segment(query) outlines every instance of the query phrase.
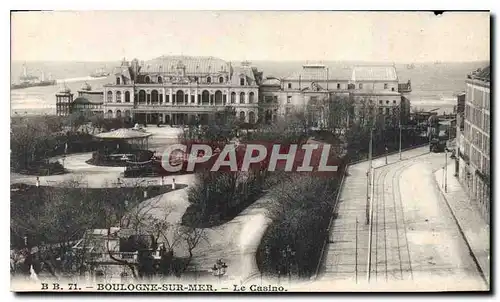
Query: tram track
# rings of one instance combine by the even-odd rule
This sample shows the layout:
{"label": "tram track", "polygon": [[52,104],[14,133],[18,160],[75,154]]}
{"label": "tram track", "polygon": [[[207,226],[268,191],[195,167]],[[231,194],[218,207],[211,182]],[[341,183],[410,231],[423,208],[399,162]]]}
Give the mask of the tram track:
{"label": "tram track", "polygon": [[[375,176],[374,186],[372,201],[372,209],[370,223],[372,224],[370,236],[375,237],[370,242],[370,253],[373,253],[369,265],[369,275],[374,275],[375,282],[379,280],[379,276],[383,276],[386,282],[390,280],[389,276],[404,280],[405,278],[405,272],[409,272],[411,277],[413,276],[412,271],[409,247],[406,235],[406,225],[404,219],[403,207],[401,195],[399,188],[399,179],[401,174],[405,169],[414,164],[413,162],[408,162],[395,169],[391,169],[382,167],[374,170]],[[392,236],[395,236],[396,246],[387,243]],[[393,255],[395,247],[396,249],[396,262],[388,255]],[[387,190],[386,181],[390,181],[391,187],[390,191]],[[396,274],[400,276],[398,278],[390,268],[397,267]],[[408,257],[408,261],[405,261],[404,253]],[[402,211],[399,215],[397,211]],[[402,232],[405,236],[400,236]]]}

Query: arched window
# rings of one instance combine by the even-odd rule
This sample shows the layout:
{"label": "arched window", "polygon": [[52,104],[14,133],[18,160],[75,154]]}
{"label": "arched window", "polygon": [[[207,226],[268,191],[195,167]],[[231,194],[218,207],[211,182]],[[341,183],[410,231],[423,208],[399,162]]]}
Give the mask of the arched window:
{"label": "arched window", "polygon": [[249,123],[253,124],[254,122],[255,124],[255,114],[252,110],[250,113],[249,111]]}
{"label": "arched window", "polygon": [[112,102],[113,95],[112,91],[108,91],[107,94],[107,102]]}
{"label": "arched window", "polygon": [[211,77],[207,77],[207,83],[211,83]]}
{"label": "arched window", "polygon": [[223,77],[219,77],[219,83],[223,83],[224,82],[224,78]]}
{"label": "arched window", "polygon": [[338,82],[337,87],[338,90],[339,88],[340,90],[341,86]]}
{"label": "arched window", "polygon": [[184,91],[180,90],[179,89],[176,93],[176,103],[184,103]]}
{"label": "arched window", "polygon": [[234,92],[231,93],[230,102],[234,104],[236,101],[236,93]]}
{"label": "arched window", "polygon": [[203,104],[208,103],[209,103],[210,99],[210,95],[208,91],[206,90],[205,89],[202,93],[202,102]]}
{"label": "arched window", "polygon": [[146,101],[146,92],[144,90],[140,90],[139,93],[139,103],[145,103]]}
{"label": "arched window", "polygon": [[222,101],[223,97],[222,96],[222,92],[219,90],[218,89],[215,93],[215,104],[218,105],[222,105]]}
{"label": "arched window", "polygon": [[245,80],[242,76],[242,78],[240,78],[240,86],[244,86],[245,84]]}
{"label": "arched window", "polygon": [[112,110],[108,110],[106,116],[106,118],[112,118],[113,117],[113,113]]}
{"label": "arched window", "polygon": [[158,98],[158,91],[156,90],[152,90],[151,95],[151,102],[154,103],[158,103],[159,99]]}
{"label": "arched window", "polygon": [[116,102],[120,103],[121,101],[121,91],[117,91],[116,94]]}
{"label": "arched window", "polygon": [[254,101],[254,92],[250,92],[249,97],[249,103],[253,103]]}
{"label": "arched window", "polygon": [[127,91],[125,93],[125,102],[130,102],[130,93],[131,92]]}
{"label": "arched window", "polygon": [[246,112],[242,111],[240,113],[240,120],[241,122],[245,122],[245,113]]}
{"label": "arched window", "polygon": [[246,93],[242,92],[240,94],[240,103],[245,103],[245,94]]}
{"label": "arched window", "polygon": [[162,83],[163,81],[161,76],[158,76],[158,83]]}
{"label": "arched window", "polygon": [[386,104],[388,105],[389,104],[389,100],[386,100]]}
{"label": "arched window", "polygon": [[117,77],[116,80],[116,85],[120,85],[120,77]]}
{"label": "arched window", "polygon": [[145,78],[145,83],[150,83],[150,78],[151,77],[147,76]]}
{"label": "arched window", "polygon": [[116,118],[121,118],[121,110],[117,110],[116,113]]}

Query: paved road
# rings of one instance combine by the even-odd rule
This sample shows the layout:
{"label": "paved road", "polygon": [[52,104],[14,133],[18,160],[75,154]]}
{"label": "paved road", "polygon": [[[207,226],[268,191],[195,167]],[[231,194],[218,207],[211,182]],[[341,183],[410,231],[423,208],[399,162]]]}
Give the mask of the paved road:
{"label": "paved road", "polygon": [[[450,290],[484,289],[484,284],[455,222],[440,193],[432,173],[444,165],[444,154],[429,154],[422,148],[404,155],[401,162],[398,155],[388,157],[389,165],[385,166],[385,158],[374,161],[375,170],[371,219],[371,226],[366,224],[367,162],[351,166],[349,170],[350,176],[346,178],[344,187],[326,251],[325,261],[319,278],[320,282],[333,281],[370,282],[370,286],[386,286],[398,284],[398,288],[429,290],[433,289]],[[411,158],[419,152],[424,155]]]}

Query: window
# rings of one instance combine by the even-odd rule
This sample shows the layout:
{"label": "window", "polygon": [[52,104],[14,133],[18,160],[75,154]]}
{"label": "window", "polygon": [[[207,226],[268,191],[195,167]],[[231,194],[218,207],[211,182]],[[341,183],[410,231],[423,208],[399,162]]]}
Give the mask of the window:
{"label": "window", "polygon": [[230,101],[231,103],[235,103],[236,101],[236,93],[234,92],[232,92],[230,97]]}
{"label": "window", "polygon": [[288,89],[291,89],[292,88],[292,84],[290,83],[288,83]]}
{"label": "window", "polygon": [[193,95],[191,95],[191,103],[195,103],[195,96]]}
{"label": "window", "polygon": [[254,101],[254,92],[250,92],[249,97],[249,103],[253,103]]}
{"label": "window", "polygon": [[378,108],[378,112],[380,116],[381,115],[383,114],[383,108]]}
{"label": "window", "polygon": [[163,102],[163,94],[159,94],[159,101],[161,105]]}
{"label": "window", "polygon": [[393,86],[391,89],[393,91],[395,91]]}
{"label": "window", "polygon": [[147,76],[145,78],[145,83],[150,83],[150,78],[151,77]]}
{"label": "window", "polygon": [[165,102],[168,103],[170,102],[170,95],[166,94],[168,95],[165,95]]}
{"label": "window", "polygon": [[116,85],[120,85],[120,77],[117,77],[116,80]]}
{"label": "window", "polygon": [[127,91],[125,93],[125,102],[130,102],[130,93],[131,92]]}
{"label": "window", "polygon": [[287,107],[285,109],[285,114],[288,115],[290,114],[290,109],[291,108]]}
{"label": "window", "polygon": [[112,102],[113,95],[112,91],[108,91],[107,94],[107,102]]}
{"label": "window", "polygon": [[396,105],[397,101],[396,103],[396,100],[393,100],[393,104]]}
{"label": "window", "polygon": [[198,84],[199,78],[198,77],[194,77],[195,82],[197,82]]}
{"label": "window", "polygon": [[287,104],[291,104],[292,96],[287,96]]}
{"label": "window", "polygon": [[388,89],[388,84],[386,83],[384,83],[384,89]]}
{"label": "window", "polygon": [[211,83],[211,77],[207,77],[207,83]]}
{"label": "window", "polygon": [[373,102],[373,100],[370,99],[369,102],[371,105]]}
{"label": "window", "polygon": [[386,100],[386,104],[388,105],[389,104],[389,100]]}
{"label": "window", "polygon": [[379,100],[379,104],[382,105],[383,101],[381,100]]}
{"label": "window", "polygon": [[223,83],[224,82],[224,78],[223,77],[219,77],[219,83]]}
{"label": "window", "polygon": [[162,83],[162,77],[160,76],[158,76],[158,83]]}
{"label": "window", "polygon": [[339,84],[337,84],[337,89],[340,89],[341,87],[341,85]]}
{"label": "window", "polygon": [[278,96],[273,96],[273,101],[276,103],[278,103]]}
{"label": "window", "polygon": [[240,78],[240,86],[244,86],[245,84],[245,79],[244,78]]}
{"label": "window", "polygon": [[385,114],[388,115],[390,114],[390,109],[389,108],[385,108]]}
{"label": "window", "polygon": [[363,89],[363,84],[361,82],[359,85],[359,89]]}
{"label": "window", "polygon": [[118,91],[116,93],[116,102],[121,102],[121,93],[122,92]]}
{"label": "window", "polygon": [[242,92],[240,94],[240,101],[239,99],[240,103],[245,103],[245,94],[246,93]]}

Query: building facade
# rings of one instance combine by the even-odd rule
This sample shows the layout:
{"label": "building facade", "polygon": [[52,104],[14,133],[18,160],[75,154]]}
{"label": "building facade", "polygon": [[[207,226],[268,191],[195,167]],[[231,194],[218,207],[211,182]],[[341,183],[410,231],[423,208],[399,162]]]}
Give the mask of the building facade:
{"label": "building facade", "polygon": [[[475,72],[467,76],[466,82],[465,103],[463,118],[463,129],[457,137],[460,137],[458,146],[459,150],[458,176],[465,190],[471,199],[476,203],[482,214],[485,220],[489,223],[490,211],[490,194],[491,182],[490,159],[490,133],[491,129],[490,118],[490,67],[486,67]],[[460,130],[461,120],[457,122],[457,130]]]}
{"label": "building facade", "polygon": [[64,86],[60,88],[60,89],[56,94],[56,115],[59,116],[66,116],[70,114],[71,114],[71,105],[73,102],[73,94],[69,88],[65,86]]}
{"label": "building facade", "polygon": [[104,115],[103,102],[103,91],[94,91],[88,83],[84,83],[79,91],[77,91],[78,95],[73,101],[70,109],[71,113],[79,112],[94,115]]}
{"label": "building facade", "polygon": [[235,67],[230,63],[217,58],[209,57],[163,56],[149,62],[140,64],[136,58],[130,63],[124,60],[119,68],[118,66],[111,75],[113,82],[104,86],[104,102],[103,106],[105,117],[131,117],[139,123],[157,123],[174,124],[207,123],[215,112],[223,110],[228,106],[235,108],[237,116],[242,122],[257,123],[259,93],[259,89],[262,73],[247,62]]}
{"label": "building facade", "polygon": [[[351,69],[344,68],[336,70],[332,70],[324,65],[318,64],[309,64],[303,66],[302,70],[280,80],[273,78],[265,80],[261,86],[261,94],[264,107],[267,115],[271,112],[286,116],[296,110],[303,110],[320,100],[333,100],[337,97],[349,99],[354,105],[355,111],[352,119],[365,115],[388,116],[398,115],[398,120],[402,114],[409,115],[410,102],[407,96],[411,91],[411,82],[400,84],[395,66],[356,66]],[[325,117],[325,109],[320,109],[312,118],[317,120],[312,124],[321,127],[329,123]]]}

